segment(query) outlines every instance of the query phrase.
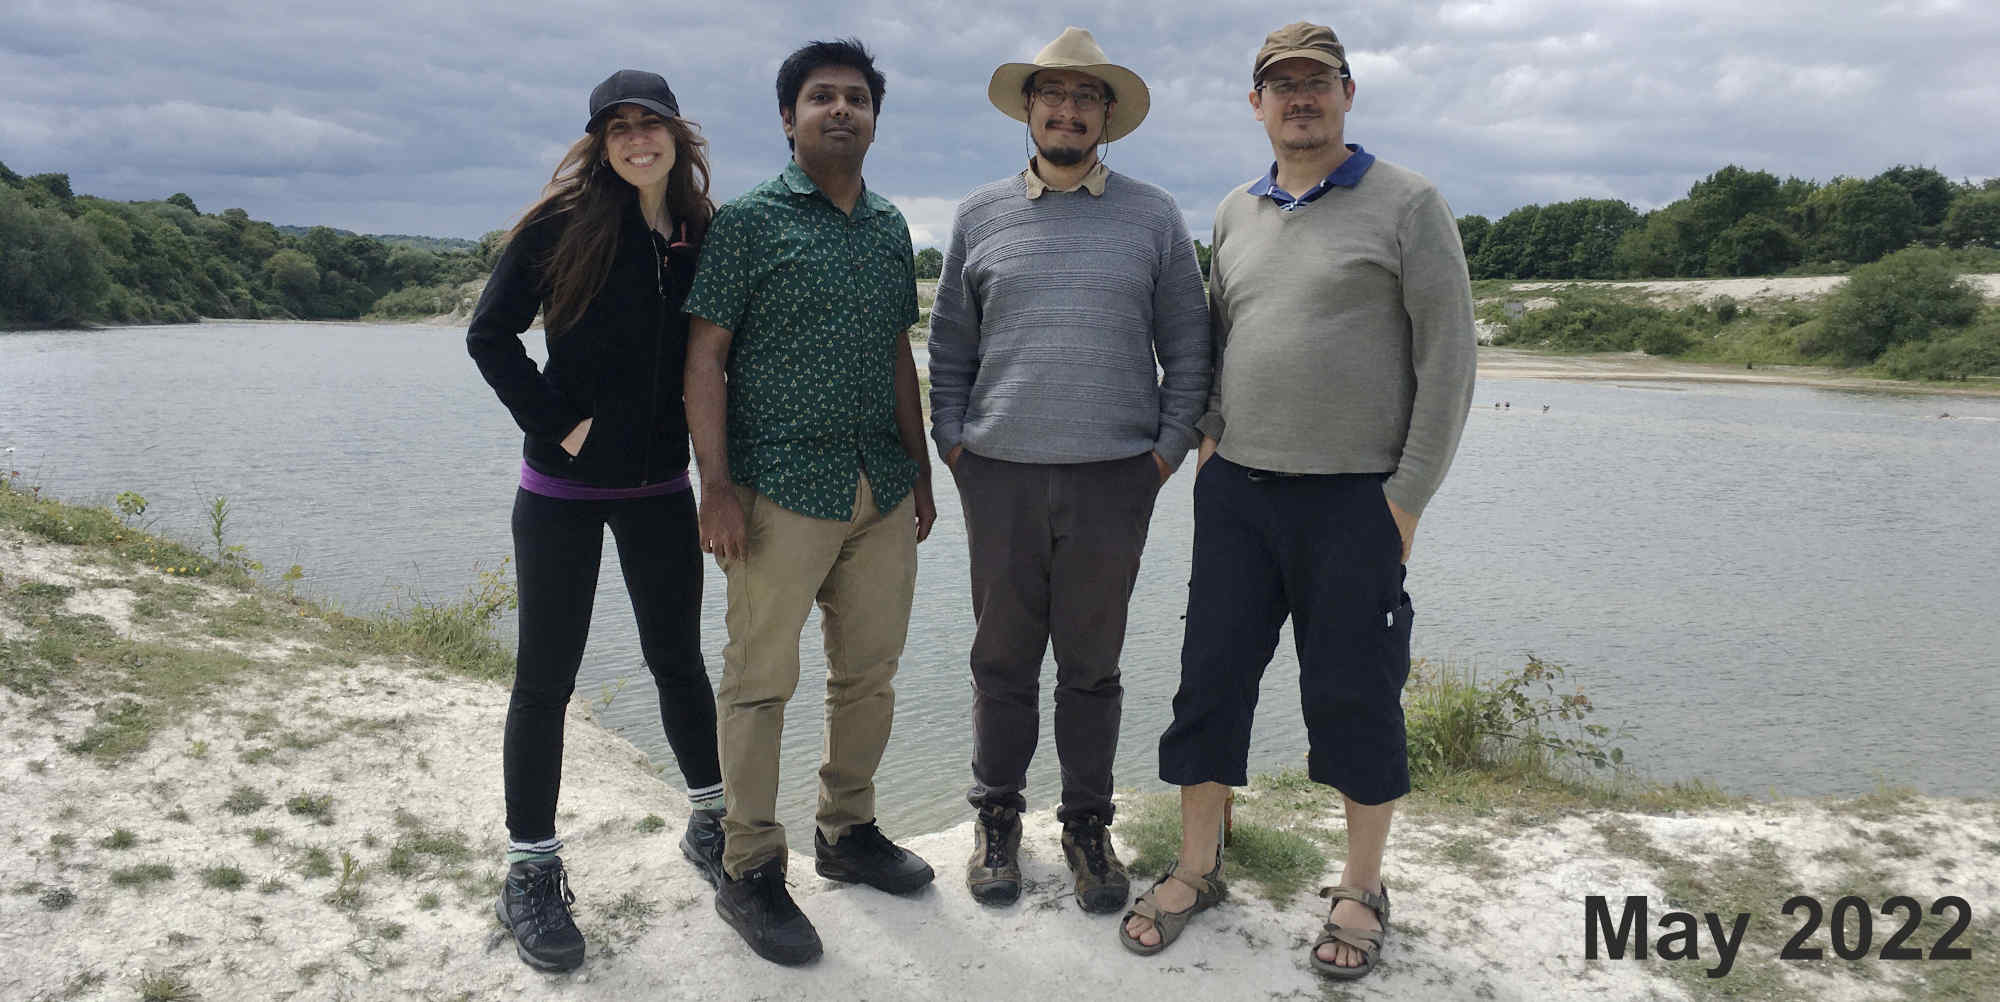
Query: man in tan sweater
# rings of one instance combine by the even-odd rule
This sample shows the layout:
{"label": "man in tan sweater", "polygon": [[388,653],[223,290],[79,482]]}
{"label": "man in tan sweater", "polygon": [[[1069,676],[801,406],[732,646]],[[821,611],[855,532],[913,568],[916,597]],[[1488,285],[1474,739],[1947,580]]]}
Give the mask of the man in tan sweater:
{"label": "man in tan sweater", "polygon": [[1297,642],[1310,778],[1339,790],[1345,802],[1349,851],[1332,910],[1309,960],[1330,978],[1352,979],[1373,970],[1390,915],[1381,867],[1395,801],[1410,790],[1400,691],[1408,676],[1412,607],[1402,584],[1417,521],[1450,465],[1471,402],[1476,342],[1465,262],[1451,211],[1428,180],[1344,142],[1344,120],[1356,92],[1343,48],[1330,28],[1298,22],[1270,33],[1254,63],[1250,107],[1267,131],[1276,160],[1267,175],[1228,194],[1216,212],[1210,282],[1215,378],[1199,451],[1192,583],[1174,720],[1160,741],[1160,776],[1182,787],[1183,843],[1175,869],[1137,902],[1120,929],[1121,943],[1138,953],[1156,953],[1223,893],[1220,845],[1229,787],[1245,784],[1251,721],[1261,677],[1288,616]]}

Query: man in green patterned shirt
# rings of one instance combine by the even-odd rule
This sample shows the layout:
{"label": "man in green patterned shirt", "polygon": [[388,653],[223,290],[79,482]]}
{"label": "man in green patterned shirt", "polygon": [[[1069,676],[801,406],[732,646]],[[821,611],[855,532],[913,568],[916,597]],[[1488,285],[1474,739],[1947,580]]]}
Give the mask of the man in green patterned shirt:
{"label": "man in green patterned shirt", "polygon": [[702,486],[699,517],[702,547],[715,555],[727,579],[727,631],[718,731],[728,812],[717,910],[760,956],[781,963],[804,963],[821,953],[819,936],[785,890],[786,838],[776,815],[779,750],[786,704],[799,682],[799,632],[815,602],[821,608],[828,667],[824,748],[814,844],[818,874],[898,893],[912,892],[932,880],[929,864],[891,843],[876,827],[874,777],[890,731],[894,698],[891,684],[905,641],[914,588],[917,543],[928,535],[935,514],[914,362],[906,332],[917,320],[912,247],[905,220],[887,200],[865,188],[861,171],[882,96],[883,79],[858,41],[813,42],[788,57],[777,77],[781,118],[795,157],[784,171],[721,209],[705,238],[699,272],[685,305],[692,319],[685,382],[686,408]]}

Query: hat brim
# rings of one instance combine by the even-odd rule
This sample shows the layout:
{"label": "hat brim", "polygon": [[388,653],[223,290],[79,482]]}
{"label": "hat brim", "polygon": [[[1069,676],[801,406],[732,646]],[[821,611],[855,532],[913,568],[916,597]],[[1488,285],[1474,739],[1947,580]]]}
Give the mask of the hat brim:
{"label": "hat brim", "polygon": [[1338,70],[1346,70],[1346,64],[1340,59],[1320,49],[1293,49],[1273,53],[1258,64],[1255,75],[1260,79],[1265,71],[1272,65],[1280,61],[1291,58],[1306,58],[1323,64]]}
{"label": "hat brim", "polygon": [[1150,94],[1143,80],[1135,72],[1115,64],[1096,64],[1047,66],[1030,63],[1006,63],[997,68],[989,82],[988,99],[998,110],[1017,121],[1027,123],[1026,101],[1022,89],[1027,79],[1036,72],[1044,70],[1074,71],[1096,77],[1109,85],[1116,97],[1115,106],[1107,123],[1102,141],[1108,143],[1123,138],[1137,129],[1150,111]]}
{"label": "hat brim", "polygon": [[620,99],[609,103],[597,110],[586,124],[585,132],[594,131],[602,121],[605,115],[621,104],[629,104],[644,108],[669,119],[676,119],[680,117],[677,109],[650,98],[634,97]]}

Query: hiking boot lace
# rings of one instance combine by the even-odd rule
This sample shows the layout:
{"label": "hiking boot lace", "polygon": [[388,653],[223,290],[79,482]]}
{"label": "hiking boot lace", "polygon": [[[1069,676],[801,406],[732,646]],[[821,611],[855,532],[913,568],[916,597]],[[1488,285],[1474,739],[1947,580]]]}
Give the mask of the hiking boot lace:
{"label": "hiking boot lace", "polygon": [[1087,867],[1092,874],[1102,876],[1108,872],[1109,864],[1105,854],[1106,826],[1092,822],[1075,825],[1071,830],[1072,841],[1084,857]]}
{"label": "hiking boot lace", "polygon": [[851,840],[854,844],[854,848],[864,854],[884,857],[894,860],[900,860],[905,853],[886,837],[873,821],[852,826],[842,839],[843,846]]}
{"label": "hiking boot lace", "polygon": [[780,920],[786,920],[801,912],[786,890],[787,882],[785,874],[781,871],[758,869],[745,873],[742,879],[749,884],[750,896],[761,903],[765,912]]}
{"label": "hiking boot lace", "polygon": [[576,900],[568,885],[565,870],[560,867],[554,867],[537,874],[523,889],[523,897],[528,909],[533,933],[543,933],[560,930],[572,924],[569,908]]}
{"label": "hiking boot lace", "polygon": [[997,869],[1007,865],[1006,845],[1007,835],[1010,828],[999,810],[981,810],[978,816],[985,839],[985,849],[984,866],[990,869]]}

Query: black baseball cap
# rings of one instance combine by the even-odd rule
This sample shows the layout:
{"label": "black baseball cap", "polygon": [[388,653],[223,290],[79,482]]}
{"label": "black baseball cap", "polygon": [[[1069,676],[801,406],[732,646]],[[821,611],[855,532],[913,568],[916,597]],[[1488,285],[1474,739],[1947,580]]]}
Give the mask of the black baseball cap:
{"label": "black baseball cap", "polygon": [[594,88],[589,97],[590,118],[586,125],[587,133],[597,125],[604,112],[618,104],[627,103],[639,106],[671,119],[680,117],[677,100],[664,78],[658,74],[644,71],[625,69],[616,72]]}

